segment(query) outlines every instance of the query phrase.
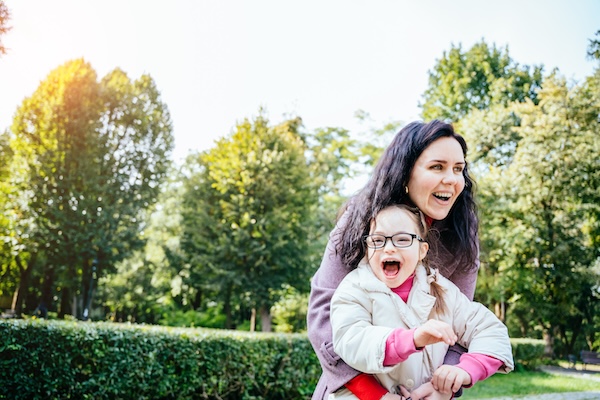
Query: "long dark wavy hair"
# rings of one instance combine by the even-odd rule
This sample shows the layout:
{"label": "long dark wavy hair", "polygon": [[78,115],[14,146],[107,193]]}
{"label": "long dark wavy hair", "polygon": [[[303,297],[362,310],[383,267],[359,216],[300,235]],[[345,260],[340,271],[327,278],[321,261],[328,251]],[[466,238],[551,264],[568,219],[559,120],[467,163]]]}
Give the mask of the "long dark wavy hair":
{"label": "long dark wavy hair", "polygon": [[[438,120],[433,120],[427,123],[416,121],[404,126],[395,136],[380,158],[368,182],[359,192],[342,207],[339,217],[343,217],[342,231],[334,238],[336,249],[349,269],[354,269],[364,256],[366,251],[363,237],[369,233],[370,223],[381,210],[392,204],[406,204],[414,206],[405,189],[417,159],[430,144],[442,137],[453,137],[462,148],[465,159],[467,155],[467,145],[463,137],[456,133],[452,125]],[[463,172],[465,186],[445,220],[432,222],[430,238],[431,253],[430,262],[443,274],[453,265],[463,268],[476,268],[478,255],[477,231],[478,227],[477,211],[474,199],[474,183],[465,164]]]}

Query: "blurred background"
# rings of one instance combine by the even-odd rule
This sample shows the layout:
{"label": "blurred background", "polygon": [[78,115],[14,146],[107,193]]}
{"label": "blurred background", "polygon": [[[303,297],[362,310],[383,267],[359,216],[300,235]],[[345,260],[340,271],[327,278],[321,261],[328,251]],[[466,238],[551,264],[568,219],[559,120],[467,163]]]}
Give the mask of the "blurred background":
{"label": "blurred background", "polygon": [[377,158],[396,131],[411,120],[439,118],[451,121],[469,144],[468,160],[477,181],[480,213],[481,265],[476,296],[508,325],[512,337],[545,338],[549,352],[558,357],[600,347],[600,266],[599,117],[600,113],[599,28],[600,3],[596,1],[504,1],[502,5],[468,1],[302,1],[174,1],[7,1],[0,1],[0,209],[0,306],[5,316],[105,320],[167,325],[289,332],[304,332],[310,276],[316,271],[339,206],[363,184]]}

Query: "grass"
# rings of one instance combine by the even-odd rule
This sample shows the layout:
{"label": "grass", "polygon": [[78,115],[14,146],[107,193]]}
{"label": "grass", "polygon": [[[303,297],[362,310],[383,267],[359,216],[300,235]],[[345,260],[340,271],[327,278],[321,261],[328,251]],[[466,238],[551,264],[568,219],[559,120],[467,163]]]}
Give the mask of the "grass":
{"label": "grass", "polygon": [[546,393],[600,391],[600,381],[583,378],[551,374],[545,372],[535,371],[526,371],[524,372],[513,372],[507,375],[503,374],[496,374],[482,382],[478,382],[474,387],[465,390],[461,398],[465,400],[470,399],[480,399],[498,397],[512,397],[517,398],[521,396],[542,394]]}

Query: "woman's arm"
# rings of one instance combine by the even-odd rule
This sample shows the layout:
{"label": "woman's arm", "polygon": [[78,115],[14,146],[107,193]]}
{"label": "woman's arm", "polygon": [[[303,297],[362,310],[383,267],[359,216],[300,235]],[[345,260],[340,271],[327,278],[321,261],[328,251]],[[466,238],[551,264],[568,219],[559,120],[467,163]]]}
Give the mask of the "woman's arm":
{"label": "woman's arm", "polygon": [[322,400],[325,395],[345,386],[361,400],[371,400],[380,399],[387,390],[383,388],[373,376],[363,374],[346,364],[335,352],[333,348],[332,333],[330,317],[330,305],[332,296],[341,281],[348,273],[348,269],[343,265],[340,255],[336,253],[334,240],[340,233],[347,214],[344,214],[330,235],[320,267],[311,280],[311,290],[309,299],[308,318],[308,336],[321,365],[323,373],[312,398]]}
{"label": "woman's arm", "polygon": [[349,381],[360,373],[347,365],[333,350],[332,333],[330,317],[330,303],[335,290],[343,278],[347,274],[347,270],[343,267],[340,258],[336,253],[332,239],[336,234],[337,227],[331,234],[321,264],[311,281],[311,290],[310,294],[307,320],[308,336],[321,365],[323,372],[321,379],[326,383],[328,393],[332,392],[344,386]]}

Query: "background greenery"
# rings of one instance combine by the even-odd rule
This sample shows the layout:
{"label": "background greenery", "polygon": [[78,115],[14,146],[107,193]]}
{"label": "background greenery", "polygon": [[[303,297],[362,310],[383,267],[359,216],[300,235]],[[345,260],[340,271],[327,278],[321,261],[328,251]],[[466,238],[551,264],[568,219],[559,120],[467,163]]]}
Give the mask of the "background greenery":
{"label": "background greenery", "polygon": [[[274,124],[260,111],[238,123],[235,130],[206,151],[190,155],[182,165],[175,165],[170,158],[173,142],[171,118],[150,74],[133,79],[118,68],[99,78],[91,65],[83,60],[71,60],[55,68],[15,113],[12,127],[0,135],[0,307],[17,316],[37,315],[47,317],[250,330],[303,332],[310,276],[315,272],[340,205],[347,199],[346,184],[369,170],[402,122],[353,133],[341,126],[306,131],[299,115]],[[600,292],[600,156],[600,68],[580,82],[568,82],[557,70],[521,65],[510,57],[509,50],[482,41],[467,49],[453,45],[432,67],[422,106],[423,119],[442,118],[453,122],[469,144],[468,164],[476,179],[480,210],[481,266],[476,296],[508,325],[511,336],[545,339],[547,354],[560,358],[599,346]],[[600,46],[597,38],[589,41],[589,57],[598,63]],[[0,34],[5,33],[6,14],[0,8]],[[359,111],[356,118],[368,119],[368,113]]]}

